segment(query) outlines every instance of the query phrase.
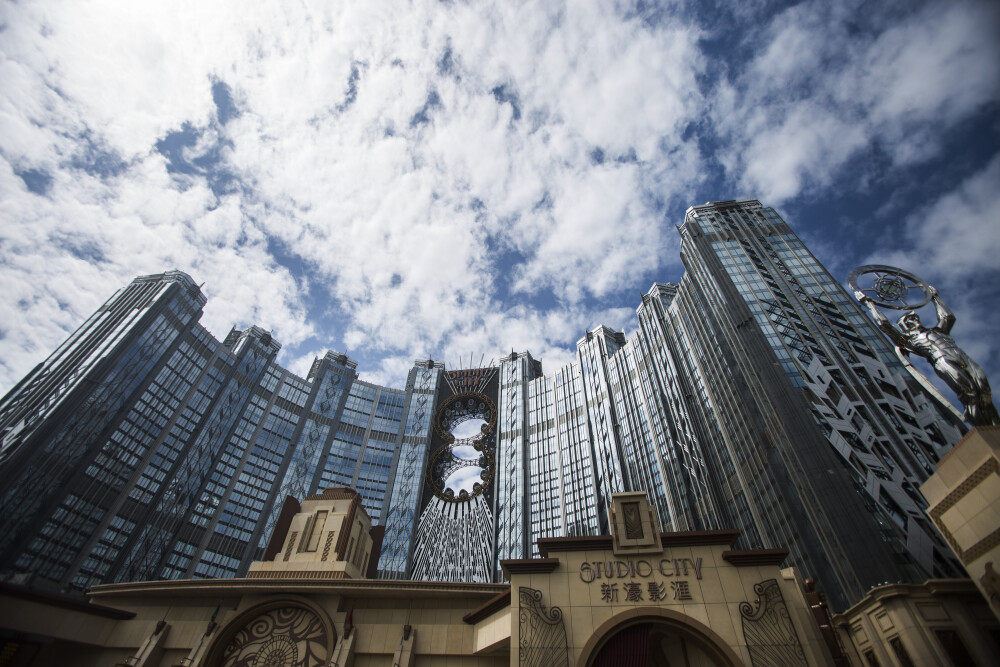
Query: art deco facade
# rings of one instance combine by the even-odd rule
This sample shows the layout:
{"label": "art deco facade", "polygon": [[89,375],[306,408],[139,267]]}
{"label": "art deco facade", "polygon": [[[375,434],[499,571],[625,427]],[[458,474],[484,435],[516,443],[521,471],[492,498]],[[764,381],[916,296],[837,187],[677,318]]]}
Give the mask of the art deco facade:
{"label": "art deco facade", "polygon": [[176,272],[139,278],[112,298],[0,402],[0,473],[6,481],[2,494],[0,569],[4,577],[79,591],[97,583],[146,579],[242,576],[261,552],[286,495],[302,498],[328,487],[357,488],[368,513],[385,531],[378,567],[380,577],[501,582],[500,560],[536,556],[538,538],[607,534],[610,494],[645,489],[665,531],[738,528],[745,548],[790,547],[790,563],[818,579],[840,609],[877,583],[956,574],[945,545],[925,518],[917,488],[960,432],[960,426],[912,380],[868,318],[771,209],[748,200],[692,207],[679,228],[686,272],[679,284],[654,284],[638,307],[638,329],[630,336],[598,326],[578,341],[576,361],[547,375],[528,352],[513,353],[485,368],[447,369],[439,361],[416,361],[402,390],[360,381],[353,360],[334,352],[317,359],[304,379],[274,363],[280,345],[259,327],[233,331],[220,343],[197,322],[206,300],[189,276]]}
{"label": "art deco facade", "polygon": [[99,585],[88,591],[91,601],[0,584],[0,639],[6,664],[24,666],[273,666],[320,667],[330,665],[416,667],[427,664],[461,667],[553,667],[623,665],[722,667],[810,667],[892,665],[930,667],[996,664],[998,622],[969,579],[932,579],[922,584],[889,584],[877,587],[848,611],[831,616],[821,594],[793,568],[782,568],[788,549],[734,550],[738,530],[662,533],[645,493],[614,494],[609,510],[611,535],[541,539],[541,558],[500,561],[509,583],[428,582],[373,579],[377,533],[354,490],[333,488],[299,501],[288,499],[261,560],[252,563],[245,578],[133,582]]}

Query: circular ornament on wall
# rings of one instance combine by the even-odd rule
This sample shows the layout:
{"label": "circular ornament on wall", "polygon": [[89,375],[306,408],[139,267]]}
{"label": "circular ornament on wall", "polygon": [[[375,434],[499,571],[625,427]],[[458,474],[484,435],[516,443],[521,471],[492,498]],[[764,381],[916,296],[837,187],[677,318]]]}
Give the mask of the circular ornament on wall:
{"label": "circular ornament on wall", "polygon": [[260,614],[243,625],[231,638],[223,650],[221,667],[320,667],[326,664],[328,639],[323,622],[311,611],[302,607],[286,606],[274,608]]}

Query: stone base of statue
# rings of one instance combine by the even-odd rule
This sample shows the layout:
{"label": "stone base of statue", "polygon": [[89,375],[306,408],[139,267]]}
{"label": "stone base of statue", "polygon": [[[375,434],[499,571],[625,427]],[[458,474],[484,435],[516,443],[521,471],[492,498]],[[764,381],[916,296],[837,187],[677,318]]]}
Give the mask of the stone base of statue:
{"label": "stone base of statue", "polygon": [[938,462],[938,470],[919,489],[929,503],[927,513],[978,586],[994,614],[1000,621],[1000,513],[995,509],[1000,507],[1000,426],[979,426],[972,429]]}

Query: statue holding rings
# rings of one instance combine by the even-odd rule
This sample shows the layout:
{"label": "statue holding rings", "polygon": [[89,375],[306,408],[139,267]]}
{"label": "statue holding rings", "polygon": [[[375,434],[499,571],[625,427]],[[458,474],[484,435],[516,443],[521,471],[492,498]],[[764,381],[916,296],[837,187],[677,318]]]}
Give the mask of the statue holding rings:
{"label": "statue holding rings", "polygon": [[[858,300],[869,309],[877,324],[900,350],[923,357],[934,367],[936,373],[958,396],[964,407],[963,419],[973,426],[1000,425],[1000,416],[993,404],[991,390],[987,377],[981,366],[959,347],[950,334],[955,322],[955,317],[942,300],[937,290],[910,272],[884,265],[867,265],[853,269],[847,281]],[[925,327],[915,309],[933,301],[938,321],[934,327]],[[907,311],[897,319],[896,327],[892,325],[878,307]]]}

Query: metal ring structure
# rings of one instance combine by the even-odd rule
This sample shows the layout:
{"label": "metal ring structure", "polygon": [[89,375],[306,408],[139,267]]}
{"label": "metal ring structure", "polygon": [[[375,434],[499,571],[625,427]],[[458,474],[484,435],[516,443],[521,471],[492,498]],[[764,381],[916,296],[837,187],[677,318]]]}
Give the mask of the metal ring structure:
{"label": "metal ring structure", "polygon": [[[430,457],[426,471],[426,479],[428,486],[435,496],[447,502],[465,502],[486,490],[493,479],[495,468],[495,457],[489,446],[489,439],[495,431],[497,420],[497,411],[494,402],[486,395],[480,392],[464,392],[450,397],[441,404],[434,416],[434,429],[445,444],[434,451]],[[444,484],[450,475],[463,467],[478,467],[483,469],[480,475],[481,481],[475,484],[471,493],[463,489],[457,494]],[[485,422],[478,435],[468,438],[456,439],[452,432],[457,426],[471,419],[481,419]],[[464,446],[471,446],[481,454],[477,459],[468,459],[456,456],[453,449]]]}
{"label": "metal ring structure", "polygon": [[[876,306],[897,310],[916,310],[929,302],[931,298],[929,285],[916,275],[908,271],[887,265],[863,265],[852,270],[848,277],[848,284],[852,290],[859,291],[868,296]],[[919,290],[920,296],[918,300],[910,301],[912,290]]]}

